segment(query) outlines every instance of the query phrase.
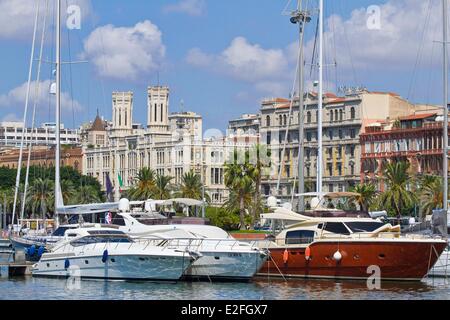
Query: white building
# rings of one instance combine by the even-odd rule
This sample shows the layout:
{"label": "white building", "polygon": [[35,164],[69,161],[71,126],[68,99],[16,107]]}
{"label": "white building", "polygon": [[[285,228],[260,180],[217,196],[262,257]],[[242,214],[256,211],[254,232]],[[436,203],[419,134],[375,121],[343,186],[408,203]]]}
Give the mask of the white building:
{"label": "white building", "polygon": [[[25,140],[28,144],[31,141],[33,145],[37,145],[46,146],[55,144],[56,140],[56,125],[53,123],[45,123],[33,130],[29,127],[24,129],[23,122],[0,122],[0,146],[13,147],[20,147],[23,133],[25,134]],[[66,145],[76,145],[80,144],[80,131],[76,129],[65,129],[62,123],[60,132],[61,140],[61,144]]]}
{"label": "white building", "polygon": [[[239,139],[232,137],[219,137],[208,139],[202,139],[202,116],[192,112],[185,112],[169,114],[169,87],[148,87],[147,125],[145,129],[138,125],[132,125],[133,97],[132,93],[113,92],[113,121],[111,127],[107,127],[99,115],[92,125],[83,144],[83,173],[97,178],[104,188],[106,187],[106,178],[108,174],[114,187],[116,200],[120,197],[119,189],[125,190],[134,185],[137,174],[141,168],[148,167],[154,170],[158,174],[173,177],[172,183],[180,184],[183,175],[191,170],[200,175],[205,186],[206,191],[210,196],[214,204],[222,204],[228,195],[224,183],[224,164],[228,157],[232,155],[235,148],[248,148],[254,141],[250,139]],[[124,184],[119,188],[119,180]]]}

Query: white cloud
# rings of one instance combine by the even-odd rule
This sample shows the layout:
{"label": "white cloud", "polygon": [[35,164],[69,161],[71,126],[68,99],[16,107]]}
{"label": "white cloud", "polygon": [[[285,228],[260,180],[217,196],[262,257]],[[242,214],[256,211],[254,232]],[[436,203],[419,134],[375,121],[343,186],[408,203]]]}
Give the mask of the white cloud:
{"label": "white cloud", "polygon": [[19,116],[14,113],[10,113],[6,115],[2,118],[2,120],[0,121],[5,122],[16,122],[21,121],[24,119],[20,119]]}
{"label": "white cloud", "polygon": [[[23,111],[25,103],[27,87],[27,83],[26,82],[8,92],[8,93],[0,95],[0,108],[3,110],[8,110],[12,112],[7,117],[11,119],[17,118],[21,118],[23,115]],[[39,91],[37,109],[38,116],[47,115],[48,108],[43,108],[43,106],[48,106],[49,100],[53,109],[54,108],[55,102],[55,96],[49,93],[51,82],[50,80],[44,80],[39,83]],[[72,100],[67,92],[63,92],[61,95],[61,104],[62,112],[71,113],[72,111],[79,112],[84,110],[83,106],[76,100]],[[35,89],[37,82],[33,81],[31,84],[29,107],[29,114],[31,114],[35,98],[34,100]]]}
{"label": "white cloud", "polygon": [[[335,56],[339,67],[348,70],[353,66],[361,71],[365,69],[376,70],[381,68],[386,71],[386,65],[393,69],[406,69],[411,70],[415,64],[419,48],[421,48],[421,63],[429,62],[432,54],[433,41],[440,40],[442,36],[441,6],[434,1],[412,0],[389,0],[385,3],[380,5],[381,21],[380,29],[368,29],[367,24],[368,16],[366,8],[357,9],[352,11],[350,17],[346,20],[337,15],[333,15],[328,18],[326,24],[326,31],[324,35],[325,48],[328,52],[328,57]],[[310,57],[314,43],[312,39],[305,47]],[[424,27],[428,14],[430,15],[426,29]],[[433,5],[430,12],[429,7],[431,2]],[[335,42],[336,48],[333,48]],[[424,35],[422,40],[423,31]]]}
{"label": "white cloud", "polygon": [[[11,39],[23,39],[31,41],[30,38],[33,32],[35,18],[37,6],[37,1],[23,0],[0,0],[0,38]],[[67,2],[62,0],[62,12],[65,13],[67,9],[66,5],[80,5],[82,22],[88,18],[92,13],[91,0],[67,0]],[[40,10],[40,16],[39,25],[42,26],[43,16],[45,9],[45,1],[41,1]],[[49,29],[54,21],[53,15],[49,14],[47,18],[47,25]],[[55,1],[49,1],[49,12],[52,14]]]}
{"label": "white cloud", "polygon": [[180,0],[180,1],[174,4],[168,5],[163,8],[164,13],[170,13],[174,12],[179,13],[184,13],[193,16],[200,16],[204,14],[206,9],[206,5],[205,0]]}
{"label": "white cloud", "polygon": [[151,22],[147,20],[139,23],[132,27],[116,27],[112,25],[108,25],[100,27],[94,30],[84,42],[84,51],[82,56],[90,61],[95,67],[99,75],[104,77],[125,80],[135,80],[159,69],[164,62],[165,54],[166,49],[162,41],[162,34],[158,27]]}
{"label": "white cloud", "polygon": [[256,90],[262,93],[276,95],[289,93],[290,88],[287,79],[292,78],[291,68],[289,66],[289,56],[285,50],[279,49],[266,49],[257,44],[253,44],[243,37],[235,37],[228,47],[218,54],[209,54],[204,52],[198,48],[194,48],[189,51],[185,60],[191,65],[229,76],[235,79],[252,84]]}

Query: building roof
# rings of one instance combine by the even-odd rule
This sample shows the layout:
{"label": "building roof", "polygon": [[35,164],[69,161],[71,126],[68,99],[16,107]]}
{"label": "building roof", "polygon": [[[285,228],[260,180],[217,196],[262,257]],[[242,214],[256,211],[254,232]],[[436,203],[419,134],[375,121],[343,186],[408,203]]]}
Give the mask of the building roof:
{"label": "building roof", "polygon": [[97,115],[92,125],[90,130],[93,131],[106,131],[105,125],[103,120],[101,119],[99,115]]}
{"label": "building roof", "polygon": [[400,121],[420,120],[426,119],[435,116],[437,116],[437,113],[426,113],[424,114],[416,114],[408,116],[402,117],[399,118]]}

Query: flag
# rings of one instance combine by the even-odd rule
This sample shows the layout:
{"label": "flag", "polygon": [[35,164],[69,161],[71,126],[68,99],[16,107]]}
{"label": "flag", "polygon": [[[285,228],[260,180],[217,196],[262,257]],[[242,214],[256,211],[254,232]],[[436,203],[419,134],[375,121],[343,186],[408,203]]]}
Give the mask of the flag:
{"label": "flag", "polygon": [[107,212],[105,215],[105,220],[106,224],[112,224],[112,214],[111,212]]}
{"label": "flag", "polygon": [[106,187],[106,194],[108,201],[111,201],[111,196],[113,192],[113,188],[109,175],[109,173],[106,173],[106,179],[105,183]]}
{"label": "flag", "polygon": [[120,174],[118,174],[119,187],[119,191],[122,192],[123,182],[122,178]]}

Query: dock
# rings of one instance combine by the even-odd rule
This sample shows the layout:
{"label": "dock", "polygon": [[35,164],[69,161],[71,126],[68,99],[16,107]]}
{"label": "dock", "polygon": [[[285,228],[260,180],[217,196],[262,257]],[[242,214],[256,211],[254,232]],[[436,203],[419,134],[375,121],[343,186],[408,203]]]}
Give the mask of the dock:
{"label": "dock", "polygon": [[31,275],[31,268],[34,263],[28,262],[24,262],[26,263],[16,263],[0,264],[0,278],[10,277],[23,276]]}

